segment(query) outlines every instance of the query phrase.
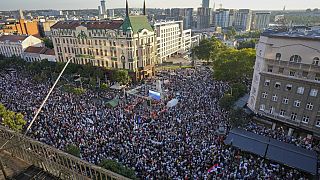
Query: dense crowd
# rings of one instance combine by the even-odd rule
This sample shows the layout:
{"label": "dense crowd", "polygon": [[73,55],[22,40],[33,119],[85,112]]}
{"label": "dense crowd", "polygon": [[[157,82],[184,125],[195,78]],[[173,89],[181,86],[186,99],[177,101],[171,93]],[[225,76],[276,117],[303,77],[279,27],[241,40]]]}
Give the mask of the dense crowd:
{"label": "dense crowd", "polygon": [[[63,150],[69,144],[75,144],[81,148],[81,158],[93,163],[97,164],[104,159],[114,159],[129,167],[134,168],[138,176],[147,179],[207,179],[211,178],[232,179],[297,179],[305,177],[299,172],[274,163],[265,161],[261,158],[240,151],[224,145],[223,138],[216,133],[221,123],[229,128],[227,121],[228,113],[219,107],[218,101],[228,89],[228,84],[213,80],[211,70],[204,68],[195,69],[183,69],[172,71],[162,71],[162,79],[165,83],[161,86],[165,95],[163,102],[153,102],[151,106],[145,103],[145,99],[131,95],[124,95],[123,91],[96,92],[88,89],[84,95],[76,95],[64,91],[59,87],[55,89],[30,132],[29,136]],[[0,72],[0,100],[8,109],[18,112],[23,112],[26,118],[30,121],[47,93],[51,83],[35,84],[31,77],[23,75],[19,72],[15,75],[10,75],[5,72]],[[105,102],[118,96],[120,100],[118,107],[112,108]],[[173,98],[177,98],[180,102],[174,107],[168,108],[166,103]],[[153,83],[152,79],[145,83]]]}

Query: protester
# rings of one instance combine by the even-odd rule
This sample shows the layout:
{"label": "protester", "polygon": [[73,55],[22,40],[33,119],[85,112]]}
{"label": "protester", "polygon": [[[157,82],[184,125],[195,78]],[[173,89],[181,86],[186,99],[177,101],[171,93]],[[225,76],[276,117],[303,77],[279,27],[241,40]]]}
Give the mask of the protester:
{"label": "protester", "polygon": [[[128,94],[124,96],[122,91],[116,92],[111,91],[103,92],[96,92],[88,90],[82,95],[77,95],[63,91],[59,86],[54,90],[28,135],[35,139],[63,150],[69,144],[75,144],[81,148],[81,158],[91,163],[99,164],[103,159],[114,159],[129,167],[134,169],[139,177],[145,179],[207,179],[211,178],[230,179],[295,179],[304,178],[304,175],[297,171],[272,162],[268,162],[260,158],[224,145],[223,138],[216,133],[220,123],[229,128],[228,121],[228,112],[219,107],[218,101],[228,89],[228,83],[213,80],[212,72],[208,69],[203,67],[195,69],[180,69],[172,71],[163,71],[159,72],[164,83],[162,87],[164,95],[162,101],[157,102],[153,101],[150,107],[145,99],[138,96]],[[22,72],[17,72],[17,76],[11,76],[4,72],[0,72],[0,101],[10,110],[23,113],[29,122],[35,114],[35,112],[50,89],[50,82],[39,84],[33,82],[31,77]],[[270,131],[251,124],[246,129],[257,133],[270,136]],[[105,101],[120,96],[120,104],[114,108],[109,107]],[[175,107],[167,108],[166,103],[176,97],[179,101]],[[149,88],[142,88],[138,95],[147,95]],[[151,79],[145,82],[146,87],[151,87],[155,81]],[[272,137],[279,139],[276,133],[271,132]]]}

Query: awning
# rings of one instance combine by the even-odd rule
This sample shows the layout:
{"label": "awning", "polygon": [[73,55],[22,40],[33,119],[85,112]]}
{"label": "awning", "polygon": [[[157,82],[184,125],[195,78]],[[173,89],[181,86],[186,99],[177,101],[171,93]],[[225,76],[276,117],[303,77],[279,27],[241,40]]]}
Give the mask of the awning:
{"label": "awning", "polygon": [[275,139],[263,136],[240,129],[236,128],[231,130],[228,136],[224,142],[229,145],[236,147],[248,152],[256,154],[268,159],[285,165],[290,167],[295,168],[310,174],[316,175],[317,171],[317,156],[316,152],[300,147],[290,144],[276,140]]}
{"label": "awning", "polygon": [[270,143],[267,152],[266,158],[273,160],[291,167],[296,168],[309,173],[315,175],[317,171],[317,156],[316,152],[312,151],[290,144],[282,142],[272,139],[270,139]]}
{"label": "awning", "polygon": [[115,107],[117,107],[119,103],[119,99],[117,98],[115,98],[107,102],[107,104],[114,108]]}
{"label": "awning", "polygon": [[245,151],[253,153],[258,155],[264,157],[266,149],[268,144],[269,138],[262,136],[257,136],[256,134],[240,129],[235,129],[231,130],[228,136],[224,142],[225,142],[225,144],[231,145],[235,147],[237,147]]}

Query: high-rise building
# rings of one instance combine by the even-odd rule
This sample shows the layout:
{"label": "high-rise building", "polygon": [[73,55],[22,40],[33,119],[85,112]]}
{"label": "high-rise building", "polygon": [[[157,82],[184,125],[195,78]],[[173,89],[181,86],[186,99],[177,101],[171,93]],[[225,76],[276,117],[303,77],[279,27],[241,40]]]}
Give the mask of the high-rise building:
{"label": "high-rise building", "polygon": [[72,57],[72,63],[83,64],[91,64],[95,66],[105,67],[128,70],[134,79],[142,79],[146,77],[153,76],[155,71],[154,67],[156,60],[156,37],[154,29],[149,23],[146,15],[130,16],[128,3],[126,3],[126,16],[124,20],[91,21],[60,21],[52,27],[52,38],[57,59],[58,62],[65,62]]}
{"label": "high-rise building", "polygon": [[187,8],[186,10],[186,14],[184,20],[184,29],[191,29],[193,24],[193,8]]}
{"label": "high-rise building", "polygon": [[271,13],[272,12],[254,12],[253,15],[252,25],[252,29],[257,30],[262,30],[268,28],[270,23]]}
{"label": "high-rise building", "polygon": [[273,122],[273,128],[278,124],[284,124],[290,125],[289,134],[292,134],[294,128],[300,128],[312,133],[320,137],[320,47],[320,34],[318,31],[298,32],[293,31],[289,33],[287,32],[262,34],[257,45],[257,51],[252,84],[248,106],[253,112],[260,115],[265,119]]}
{"label": "high-rise building", "polygon": [[115,16],[115,14],[114,9],[109,9],[107,10],[108,14],[109,19],[110,18],[114,18]]}
{"label": "high-rise building", "polygon": [[211,9],[210,8],[206,8],[200,7],[199,9],[198,7],[197,14],[197,29],[205,29],[210,27],[211,11]]}
{"label": "high-rise building", "polygon": [[26,19],[24,17],[23,10],[21,8],[19,11],[19,18],[22,19]]}
{"label": "high-rise building", "polygon": [[209,8],[210,6],[210,0],[202,0],[202,7],[205,8]]}
{"label": "high-rise building", "polygon": [[101,11],[102,15],[107,15],[106,2],[105,0],[101,0]]}
{"label": "high-rise building", "polygon": [[215,15],[215,25],[216,27],[220,27],[224,28],[229,27],[229,22],[230,10],[228,9],[217,9]]}
{"label": "high-rise building", "polygon": [[248,9],[240,9],[235,12],[234,26],[237,30],[244,31],[250,31],[251,27],[252,17],[252,11]]}

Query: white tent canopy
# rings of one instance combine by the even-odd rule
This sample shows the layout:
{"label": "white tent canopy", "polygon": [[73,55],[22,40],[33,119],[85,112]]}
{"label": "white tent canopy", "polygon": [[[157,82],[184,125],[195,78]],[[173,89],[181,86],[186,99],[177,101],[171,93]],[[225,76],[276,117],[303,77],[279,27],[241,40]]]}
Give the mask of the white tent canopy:
{"label": "white tent canopy", "polygon": [[173,99],[171,100],[167,103],[167,107],[171,108],[177,105],[179,100],[177,99]]}

